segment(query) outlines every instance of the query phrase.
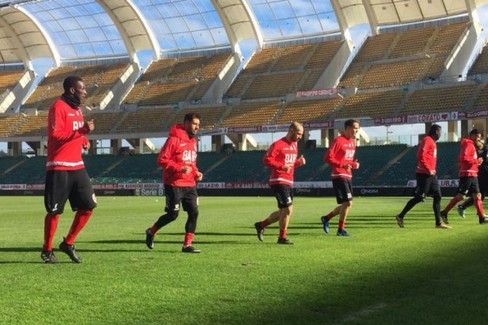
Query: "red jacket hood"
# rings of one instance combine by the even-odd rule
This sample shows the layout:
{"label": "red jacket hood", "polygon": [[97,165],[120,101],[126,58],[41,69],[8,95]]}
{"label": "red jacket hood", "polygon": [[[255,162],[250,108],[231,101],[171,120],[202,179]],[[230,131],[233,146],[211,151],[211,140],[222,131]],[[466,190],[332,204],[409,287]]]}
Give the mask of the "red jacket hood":
{"label": "red jacket hood", "polygon": [[174,124],[169,130],[169,136],[177,137],[178,138],[186,142],[190,140],[190,138],[188,134],[185,129],[183,124]]}

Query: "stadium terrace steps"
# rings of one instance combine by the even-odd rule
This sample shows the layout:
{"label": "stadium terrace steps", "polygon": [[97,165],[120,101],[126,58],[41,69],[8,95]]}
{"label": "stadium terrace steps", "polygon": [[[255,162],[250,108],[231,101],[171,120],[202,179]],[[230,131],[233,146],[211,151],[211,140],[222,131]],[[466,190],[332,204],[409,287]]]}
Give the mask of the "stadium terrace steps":
{"label": "stadium terrace steps", "polygon": [[[358,147],[356,157],[361,165],[359,169],[354,171],[354,186],[406,186],[407,182],[415,178],[416,158],[417,147],[408,147],[404,145],[396,144],[390,145]],[[266,151],[259,150],[230,153],[202,152],[198,154],[198,168],[204,174],[204,182],[267,182],[270,170],[261,163]],[[161,170],[156,161],[158,154],[142,154],[127,156],[114,156],[110,155],[84,156],[85,165],[88,173],[94,182],[98,183],[105,182],[113,183],[122,182],[142,182],[157,183],[161,181]],[[0,175],[0,183],[6,184],[19,183],[43,183],[45,175],[45,157],[22,158],[0,157],[0,168],[5,171]],[[326,148],[312,148],[299,151],[307,160],[307,164],[295,170],[295,181],[330,181],[330,167],[322,161]],[[440,179],[457,179],[457,155],[459,151],[459,142],[440,142],[438,146],[438,166],[437,171]]]}
{"label": "stadium terrace steps", "polygon": [[[45,169],[46,157],[33,157],[31,158],[21,157],[19,162],[14,165],[12,165],[10,169],[0,176],[0,183],[5,184],[37,184],[44,183],[45,179]],[[6,159],[3,156],[0,160]]]}

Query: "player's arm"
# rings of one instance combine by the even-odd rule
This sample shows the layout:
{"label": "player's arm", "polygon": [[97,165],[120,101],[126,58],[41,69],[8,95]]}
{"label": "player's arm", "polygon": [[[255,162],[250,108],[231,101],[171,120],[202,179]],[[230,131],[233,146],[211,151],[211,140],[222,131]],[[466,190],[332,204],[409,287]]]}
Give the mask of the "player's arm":
{"label": "player's arm", "polygon": [[476,154],[476,150],[474,147],[474,146],[463,145],[461,149],[461,154],[462,152],[460,159],[462,163],[467,163],[469,164],[478,163],[479,161]]}
{"label": "player's arm", "polygon": [[431,150],[435,150],[431,147],[427,146],[425,141],[422,141],[419,145],[417,158],[419,167],[424,168],[422,169],[428,170],[431,175],[435,174],[435,170],[432,167],[429,161],[429,151]]}
{"label": "player's arm", "polygon": [[175,162],[173,158],[175,150],[177,149],[177,145],[178,139],[173,137],[169,137],[161,149],[157,160],[158,164],[166,170],[170,172],[179,172],[184,165]]}
{"label": "player's arm", "polygon": [[85,137],[84,137],[82,145],[83,150],[89,150],[91,145],[90,144],[89,139]]}
{"label": "player's arm", "polygon": [[295,168],[302,166],[306,164],[306,160],[304,156],[302,155],[296,159],[294,165]]}
{"label": "player's arm", "polygon": [[271,168],[277,169],[284,168],[284,167],[281,163],[276,160],[276,157],[279,151],[275,149],[275,144],[272,144],[266,153],[263,159],[263,164]]}
{"label": "player's arm", "polygon": [[331,147],[325,153],[323,158],[324,162],[328,163],[329,165],[333,167],[338,168],[344,167],[341,160],[337,159],[337,152],[339,148],[338,143],[338,141],[334,141]]}

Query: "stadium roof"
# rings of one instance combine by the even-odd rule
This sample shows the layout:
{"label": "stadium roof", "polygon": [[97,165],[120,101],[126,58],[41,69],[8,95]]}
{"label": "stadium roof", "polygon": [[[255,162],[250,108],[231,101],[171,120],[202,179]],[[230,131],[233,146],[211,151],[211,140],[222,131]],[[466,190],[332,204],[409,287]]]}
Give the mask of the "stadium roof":
{"label": "stadium roof", "polygon": [[252,39],[260,46],[267,42],[337,34],[357,25],[368,24],[374,32],[380,26],[415,22],[470,13],[478,7],[487,4],[488,0],[278,0],[22,0],[12,1],[0,0],[0,63],[27,63],[36,58],[51,57],[58,65],[61,61],[107,57],[126,57],[135,55],[138,51],[151,50],[156,58],[169,52],[194,51],[227,47],[236,47],[240,41]]}

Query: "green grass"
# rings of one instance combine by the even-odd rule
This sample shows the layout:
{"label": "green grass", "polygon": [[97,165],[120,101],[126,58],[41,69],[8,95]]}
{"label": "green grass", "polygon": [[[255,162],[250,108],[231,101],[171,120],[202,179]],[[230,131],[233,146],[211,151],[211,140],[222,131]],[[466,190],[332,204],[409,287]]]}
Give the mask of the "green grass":
{"label": "green grass", "polygon": [[[99,206],[77,241],[77,249],[84,259],[82,264],[71,263],[63,253],[56,254],[62,262],[55,265],[44,265],[39,256],[42,241],[44,212],[42,197],[0,197],[0,324],[353,324],[484,324],[488,318],[485,302],[488,284],[485,273],[488,247],[488,226],[478,224],[472,207],[463,221],[453,211],[450,216],[453,229],[445,230],[435,229],[430,200],[417,206],[405,219],[405,229],[398,229],[394,217],[409,198],[356,198],[346,227],[353,237],[345,238],[335,236],[336,219],[332,223],[331,233],[325,236],[318,217],[336,205],[333,198],[295,198],[294,213],[290,223],[289,238],[296,242],[294,246],[276,245],[278,229],[274,226],[266,230],[264,243],[257,240],[253,224],[275,209],[276,203],[273,197],[200,197],[200,218],[194,243],[203,253],[194,255],[180,253],[186,215],[161,230],[156,237],[155,249],[150,251],[144,245],[144,231],[162,212],[165,199],[152,197],[98,197]],[[72,220],[72,213],[65,213],[61,218],[55,240],[56,246],[66,233]]]}

